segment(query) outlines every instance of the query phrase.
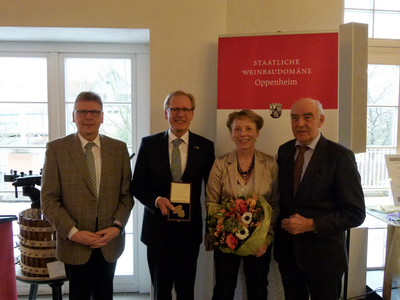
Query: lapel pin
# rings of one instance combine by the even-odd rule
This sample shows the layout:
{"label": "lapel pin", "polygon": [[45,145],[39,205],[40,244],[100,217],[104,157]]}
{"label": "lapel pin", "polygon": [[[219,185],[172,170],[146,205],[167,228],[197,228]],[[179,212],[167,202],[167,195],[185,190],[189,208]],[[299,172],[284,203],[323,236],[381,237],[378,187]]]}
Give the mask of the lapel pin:
{"label": "lapel pin", "polygon": [[194,149],[199,150],[199,146],[194,146]]}

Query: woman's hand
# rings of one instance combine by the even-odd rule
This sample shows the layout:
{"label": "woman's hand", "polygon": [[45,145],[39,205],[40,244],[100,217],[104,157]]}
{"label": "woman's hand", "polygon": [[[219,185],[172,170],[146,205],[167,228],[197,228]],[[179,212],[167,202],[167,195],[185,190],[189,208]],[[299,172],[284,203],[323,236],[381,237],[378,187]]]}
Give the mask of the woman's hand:
{"label": "woman's hand", "polygon": [[259,257],[265,254],[267,249],[269,245],[268,241],[265,241],[258,249],[254,254],[256,257]]}
{"label": "woman's hand", "polygon": [[212,235],[208,233],[206,233],[204,238],[205,248],[206,251],[211,251],[214,249],[213,242],[214,244],[214,239]]}

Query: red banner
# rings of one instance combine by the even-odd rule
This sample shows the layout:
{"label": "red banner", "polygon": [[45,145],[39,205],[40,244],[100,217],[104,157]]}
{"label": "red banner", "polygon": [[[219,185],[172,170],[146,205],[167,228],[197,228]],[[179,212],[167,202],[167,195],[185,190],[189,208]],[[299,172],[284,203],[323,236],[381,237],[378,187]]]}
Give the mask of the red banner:
{"label": "red banner", "polygon": [[305,97],[319,100],[325,109],[338,109],[338,33],[312,33],[308,34],[274,35],[266,36],[230,37],[219,37],[218,68],[218,109],[269,109],[269,103],[282,103],[282,109],[290,109],[292,103],[301,98]]}
{"label": "red banner", "polygon": [[12,221],[0,223],[0,234],[2,241],[0,247],[0,299],[15,300],[17,299],[16,279],[14,259],[13,239],[12,226]]}

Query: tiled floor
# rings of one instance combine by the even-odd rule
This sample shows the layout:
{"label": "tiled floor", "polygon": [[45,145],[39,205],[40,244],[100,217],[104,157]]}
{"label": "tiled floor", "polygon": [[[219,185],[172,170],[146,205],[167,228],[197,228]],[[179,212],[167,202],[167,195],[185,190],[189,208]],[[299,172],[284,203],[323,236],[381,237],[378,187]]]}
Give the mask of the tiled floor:
{"label": "tiled floor", "polygon": [[[365,299],[381,299],[382,294],[381,290],[383,283],[383,271],[367,271],[367,284],[372,290],[376,290],[376,296],[372,297],[374,295],[370,295]],[[146,300],[150,299],[150,294],[128,293],[114,293],[114,300]],[[42,296],[44,295],[38,295],[36,300],[52,300],[51,295]],[[19,296],[17,300],[27,300],[29,296]],[[398,296],[392,294],[392,300],[400,299]],[[62,299],[68,299],[68,295],[64,295]]]}
{"label": "tiled floor", "polygon": [[375,271],[368,271],[367,274],[367,286],[379,296],[381,297],[382,296],[383,280],[383,271],[379,270]]}
{"label": "tiled floor", "polygon": [[[374,291],[376,291],[376,293],[379,297],[380,300],[382,296],[383,280],[383,271],[368,271],[367,274],[367,284],[370,289]],[[391,296],[391,300],[400,300],[400,289],[398,288],[393,288]],[[396,282],[395,281],[392,285],[397,286]],[[366,298],[369,299],[378,299],[378,298]]]}
{"label": "tiled floor", "polygon": [[[149,294],[129,293],[115,293],[113,299],[116,300],[146,300],[150,299],[150,295]],[[44,295],[38,295],[36,299],[39,300],[52,300],[52,296],[50,295],[42,296]],[[20,296],[19,295],[18,300],[27,300],[28,298],[28,296]],[[63,295],[63,299],[68,299],[68,295]]]}

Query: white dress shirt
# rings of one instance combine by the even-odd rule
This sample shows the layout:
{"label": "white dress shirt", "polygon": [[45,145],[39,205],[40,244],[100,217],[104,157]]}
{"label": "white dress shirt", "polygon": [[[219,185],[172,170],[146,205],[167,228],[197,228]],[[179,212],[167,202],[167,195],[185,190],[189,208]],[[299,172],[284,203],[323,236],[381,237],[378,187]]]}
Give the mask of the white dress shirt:
{"label": "white dress shirt", "polygon": [[[92,147],[92,151],[94,159],[96,174],[97,199],[99,196],[100,185],[101,173],[101,160],[100,145],[100,141],[99,134],[93,141],[95,145]],[[81,142],[82,148],[82,150],[85,154],[85,147],[88,142],[90,142],[85,139],[78,133],[79,138]],[[68,234],[68,238],[71,239],[71,238],[79,229],[76,227],[72,227]]]}
{"label": "white dress shirt", "polygon": [[[309,148],[308,150],[304,152],[304,160],[301,177],[300,182],[307,168],[312,156],[316,146],[321,136],[321,133],[319,133],[311,142],[311,143],[306,146]],[[294,160],[295,161],[297,157],[299,151],[297,146],[303,145],[298,141],[296,141],[296,151],[295,155]]]}
{"label": "white dress shirt", "polygon": [[[189,135],[189,131],[188,131],[181,137],[179,138],[183,140],[183,141],[179,146],[180,153],[181,159],[182,174],[183,174],[187,164]],[[169,142],[169,157],[170,165],[171,165],[172,153],[173,147],[173,143],[172,143],[177,137],[170,131],[172,130],[168,130]]]}

